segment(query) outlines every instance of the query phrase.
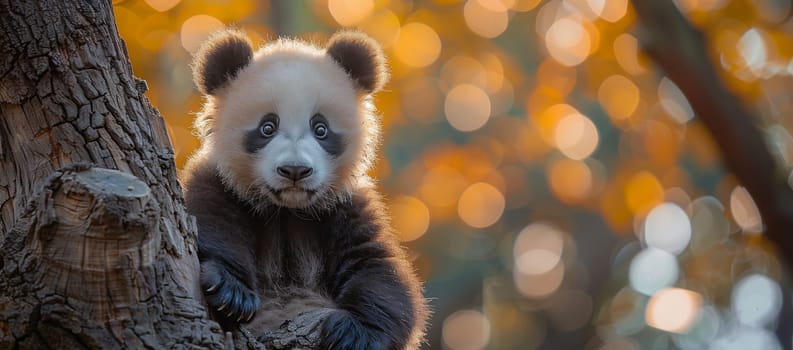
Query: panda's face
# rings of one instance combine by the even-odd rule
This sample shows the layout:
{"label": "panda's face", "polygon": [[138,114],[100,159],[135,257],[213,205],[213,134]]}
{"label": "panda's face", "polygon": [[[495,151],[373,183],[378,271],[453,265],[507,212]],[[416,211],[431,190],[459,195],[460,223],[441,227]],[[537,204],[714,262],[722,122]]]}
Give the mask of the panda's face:
{"label": "panda's face", "polygon": [[208,98],[196,121],[196,126],[202,138],[202,148],[196,157],[206,157],[216,165],[225,185],[258,208],[274,205],[282,207],[314,209],[331,206],[342,198],[348,198],[352,189],[368,181],[365,174],[370,165],[379,136],[379,124],[370,100],[371,95],[382,88],[388,77],[381,49],[376,42],[364,34],[355,32],[341,32],[334,35],[325,48],[287,39],[279,40],[255,51],[244,33],[233,30],[224,30],[212,36],[196,54],[193,66],[193,75],[197,86]]}
{"label": "panda's face", "polygon": [[342,134],[333,130],[327,117],[319,111],[315,112],[302,110],[299,116],[281,115],[271,112],[263,116],[258,126],[245,132],[242,142],[245,151],[251,154],[253,176],[260,180],[258,191],[264,191],[277,205],[289,207],[305,207],[324,195],[329,186],[335,182],[334,176],[339,169],[338,157],[344,152],[346,142]]}
{"label": "panda's face", "polygon": [[365,154],[365,139],[370,136],[362,128],[370,124],[366,119],[372,117],[365,99],[341,67],[322,51],[312,51],[300,46],[258,51],[252,61],[224,91],[216,96],[216,111],[212,135],[216,159],[225,178],[246,198],[257,198],[264,195],[275,205],[292,208],[305,208],[317,204],[324,205],[346,187]]}

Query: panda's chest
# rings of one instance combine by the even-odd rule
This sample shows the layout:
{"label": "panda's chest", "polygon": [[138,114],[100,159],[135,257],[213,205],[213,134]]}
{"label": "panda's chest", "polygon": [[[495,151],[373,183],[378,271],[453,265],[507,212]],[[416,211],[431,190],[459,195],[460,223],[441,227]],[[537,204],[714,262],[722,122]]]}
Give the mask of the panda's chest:
{"label": "panda's chest", "polygon": [[324,268],[324,258],[323,239],[326,228],[322,220],[303,218],[283,209],[278,215],[269,222],[261,226],[262,230],[257,235],[256,253],[257,273],[260,281],[265,282],[272,287],[294,286],[314,288],[319,285]]}

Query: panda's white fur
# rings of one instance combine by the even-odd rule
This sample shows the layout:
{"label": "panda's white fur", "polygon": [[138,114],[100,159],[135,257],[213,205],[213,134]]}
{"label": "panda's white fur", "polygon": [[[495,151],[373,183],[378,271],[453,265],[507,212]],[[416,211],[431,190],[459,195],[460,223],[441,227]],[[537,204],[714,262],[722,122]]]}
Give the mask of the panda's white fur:
{"label": "panda's white fur", "polygon": [[[299,41],[283,39],[258,49],[254,54],[252,62],[237,73],[237,77],[213,95],[208,96],[204,109],[196,120],[195,126],[202,139],[202,147],[195,157],[207,157],[218,166],[226,185],[258,207],[273,202],[280,206],[297,208],[326,207],[346,198],[353,188],[371,185],[366,174],[371,165],[379,139],[379,122],[370,95],[356,86],[348,77],[346,72],[322,49]],[[317,113],[324,115],[335,132],[340,133],[345,143],[344,153],[334,158],[329,157],[313,136],[308,120]],[[257,129],[261,118],[269,113],[275,113],[281,118],[277,133],[262,151],[252,154],[245,151],[240,141],[248,131]],[[313,168],[314,174],[291,189],[293,184],[277,174],[276,168],[284,164],[300,164]],[[268,189],[285,190],[281,196],[275,197]],[[316,195],[309,197],[304,189],[317,191]],[[265,195],[269,200],[258,200]]]}

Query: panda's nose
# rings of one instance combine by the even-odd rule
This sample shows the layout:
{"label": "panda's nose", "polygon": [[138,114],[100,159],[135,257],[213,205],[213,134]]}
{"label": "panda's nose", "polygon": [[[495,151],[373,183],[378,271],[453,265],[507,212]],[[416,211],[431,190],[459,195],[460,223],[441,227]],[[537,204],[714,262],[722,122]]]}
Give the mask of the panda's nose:
{"label": "panda's nose", "polygon": [[277,167],[277,173],[281,176],[285,178],[289,179],[293,181],[298,181],[305,178],[309,176],[313,173],[313,168],[304,166],[286,165],[288,166],[281,166]]}

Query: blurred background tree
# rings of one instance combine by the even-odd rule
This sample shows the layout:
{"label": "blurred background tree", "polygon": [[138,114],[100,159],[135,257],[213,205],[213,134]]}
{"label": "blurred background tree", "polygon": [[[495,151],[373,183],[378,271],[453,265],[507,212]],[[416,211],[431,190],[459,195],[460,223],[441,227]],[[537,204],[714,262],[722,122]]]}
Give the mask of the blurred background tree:
{"label": "blurred background tree", "polygon": [[[307,0],[295,1],[167,0],[115,1],[116,20],[137,75],[149,82],[148,96],[166,119],[180,168],[198,144],[190,126],[202,100],[190,81],[190,56],[209,32],[228,24],[244,29],[259,43],[284,35],[321,42],[340,27],[356,27],[379,40],[390,58],[393,81],[375,99],[383,115],[385,140],[374,175],[387,195],[399,237],[410,250],[434,310],[427,349],[668,349],[773,349],[791,346],[790,298],[782,266],[762,232],[764,225],[750,193],[726,170],[715,141],[678,86],[641,53],[637,14],[627,0]],[[790,0],[676,0],[675,5],[708,38],[708,58],[727,87],[751,113],[779,169],[789,174],[793,162],[793,97],[793,23]],[[773,170],[754,169],[759,175]]]}

